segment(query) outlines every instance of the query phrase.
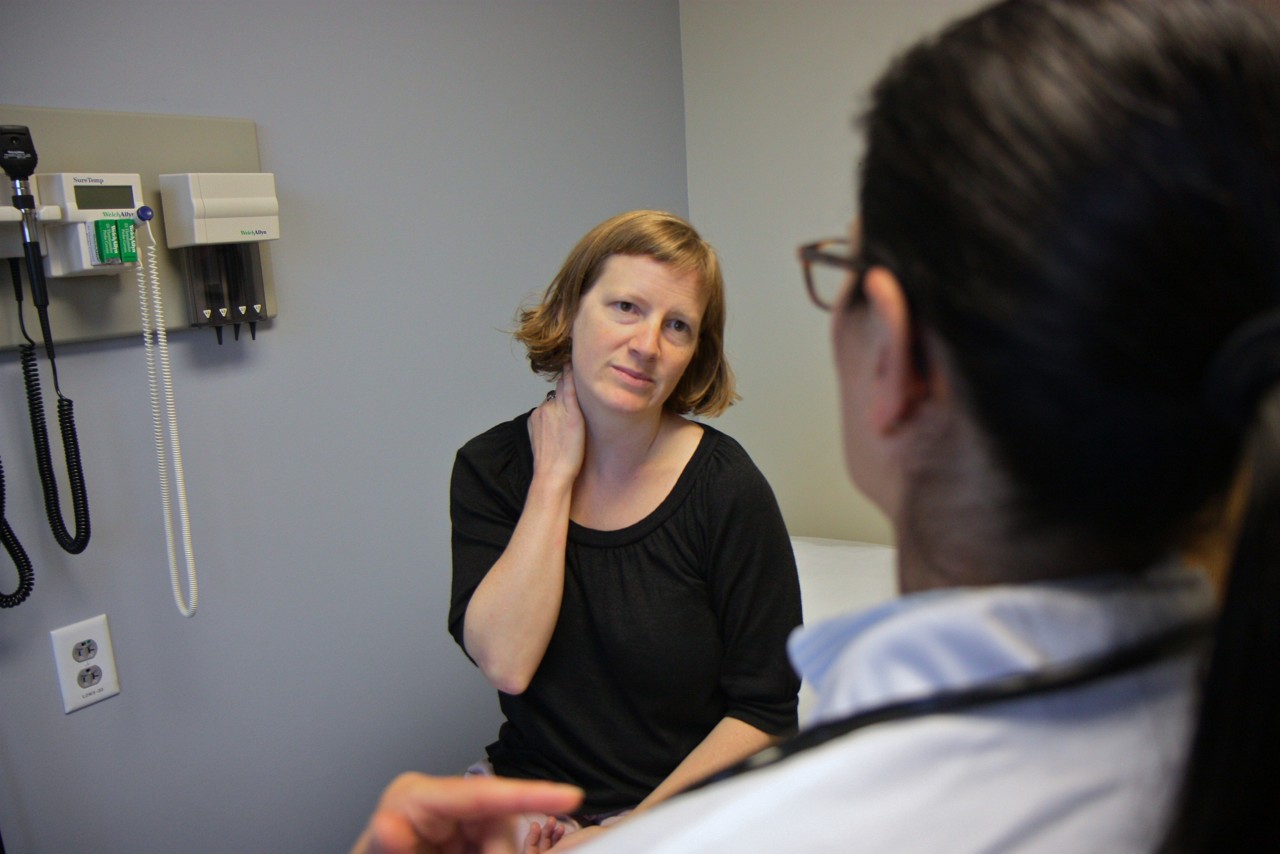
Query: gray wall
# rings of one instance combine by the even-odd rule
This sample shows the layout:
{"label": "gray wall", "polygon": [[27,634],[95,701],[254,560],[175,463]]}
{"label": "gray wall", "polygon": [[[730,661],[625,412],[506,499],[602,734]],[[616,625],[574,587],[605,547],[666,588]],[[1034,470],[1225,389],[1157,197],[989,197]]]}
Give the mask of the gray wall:
{"label": "gray wall", "polygon": [[[39,106],[250,118],[257,123],[263,168],[276,174],[284,237],[271,247],[280,318],[255,341],[217,346],[211,333],[183,332],[171,339],[200,583],[200,610],[191,621],[179,616],[170,594],[140,341],[60,348],[59,377],[76,407],[92,511],[93,541],[78,558],[59,552],[42,517],[15,353],[0,354],[0,448],[7,488],[6,513],[37,565],[36,590],[26,605],[0,613],[0,831],[10,852],[340,851],[354,840],[380,787],[399,769],[454,772],[476,757],[497,731],[497,700],[444,631],[450,572],[446,488],[454,450],[469,436],[537,402],[543,390],[504,334],[519,301],[545,286],[570,246],[591,224],[624,209],[648,205],[687,213],[679,23],[677,1],[248,2],[42,0],[6,6],[0,101]],[[72,715],[63,715],[48,631],[105,611],[110,619],[123,693]],[[0,564],[0,590],[15,587],[7,560]]]}

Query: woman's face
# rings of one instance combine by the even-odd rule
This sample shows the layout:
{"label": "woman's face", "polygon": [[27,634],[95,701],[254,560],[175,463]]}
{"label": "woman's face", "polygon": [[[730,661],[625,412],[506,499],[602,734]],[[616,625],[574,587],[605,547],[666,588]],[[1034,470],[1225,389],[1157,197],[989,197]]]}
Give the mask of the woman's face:
{"label": "woman's face", "polygon": [[573,325],[572,367],[577,396],[587,413],[597,406],[619,413],[659,415],[694,356],[706,301],[694,271],[680,272],[647,256],[615,255],[608,258],[598,279],[581,298]]}

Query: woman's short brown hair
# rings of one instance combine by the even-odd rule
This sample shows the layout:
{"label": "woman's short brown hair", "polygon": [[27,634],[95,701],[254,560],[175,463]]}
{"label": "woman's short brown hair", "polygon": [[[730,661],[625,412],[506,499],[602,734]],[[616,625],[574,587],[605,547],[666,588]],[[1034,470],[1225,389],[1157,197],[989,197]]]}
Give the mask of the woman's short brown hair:
{"label": "woman's short brown hair", "polygon": [[693,358],[664,406],[678,414],[719,415],[737,399],[734,377],[724,353],[723,340],[726,311],[723,280],[716,252],[687,221],[667,212],[637,210],[614,216],[591,229],[573,249],[537,305],[521,309],[514,337],[526,346],[533,372],[556,377],[571,358],[571,332],[582,295],[596,283],[608,258],[617,255],[646,256],[682,272],[693,271],[705,295],[706,303]]}

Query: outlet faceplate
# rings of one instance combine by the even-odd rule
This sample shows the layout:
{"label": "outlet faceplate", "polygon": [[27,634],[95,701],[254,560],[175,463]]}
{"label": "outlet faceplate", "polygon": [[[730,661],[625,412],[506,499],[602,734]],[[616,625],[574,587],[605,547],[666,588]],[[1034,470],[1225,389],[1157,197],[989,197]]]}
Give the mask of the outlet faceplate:
{"label": "outlet faceplate", "polygon": [[119,683],[106,614],[50,631],[65,714],[120,693]]}

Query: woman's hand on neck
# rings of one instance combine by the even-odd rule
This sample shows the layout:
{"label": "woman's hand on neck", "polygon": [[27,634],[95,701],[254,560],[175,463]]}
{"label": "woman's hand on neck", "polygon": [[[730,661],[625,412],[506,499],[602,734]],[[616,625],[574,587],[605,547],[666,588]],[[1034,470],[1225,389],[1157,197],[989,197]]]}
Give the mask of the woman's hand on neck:
{"label": "woman's hand on neck", "polygon": [[588,430],[586,420],[578,401],[571,370],[567,365],[557,382],[556,388],[530,416],[528,429],[534,456],[534,478],[547,478],[568,490],[580,474],[585,458]]}

